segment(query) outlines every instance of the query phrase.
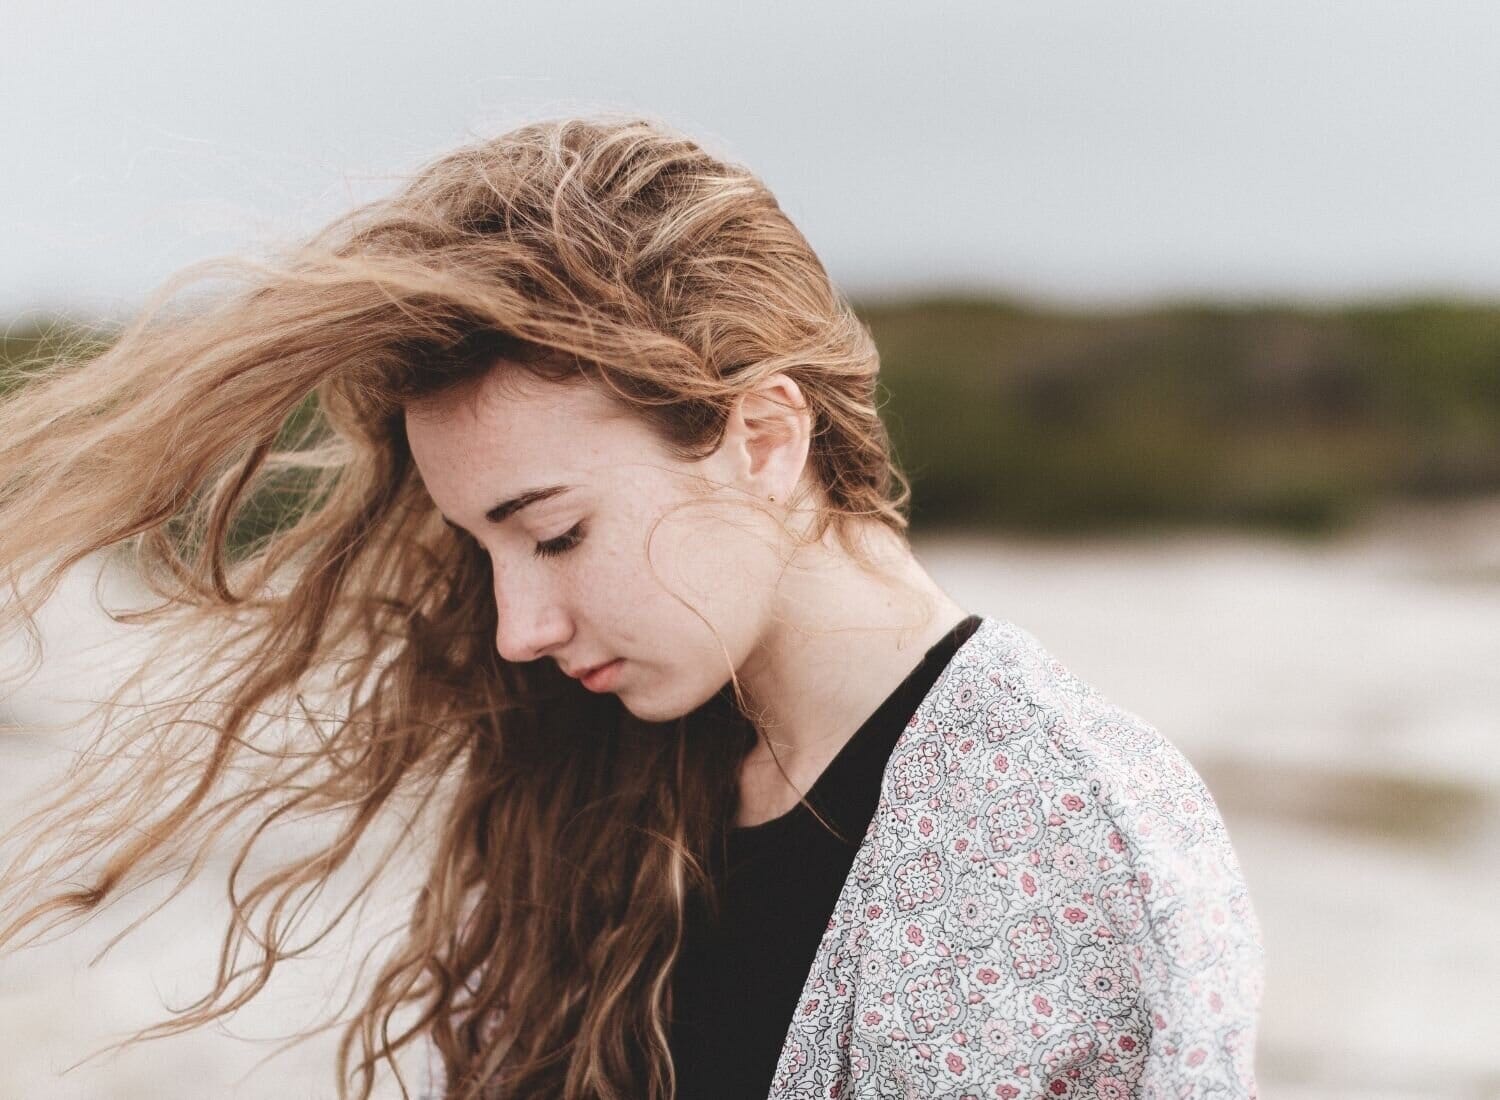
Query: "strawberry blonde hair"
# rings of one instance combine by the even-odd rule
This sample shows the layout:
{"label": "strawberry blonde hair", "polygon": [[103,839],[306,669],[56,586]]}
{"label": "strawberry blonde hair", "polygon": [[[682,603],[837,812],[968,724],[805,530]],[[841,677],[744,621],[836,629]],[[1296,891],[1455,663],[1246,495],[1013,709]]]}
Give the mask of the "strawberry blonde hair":
{"label": "strawberry blonde hair", "polygon": [[[381,1064],[426,1034],[437,1044],[455,1097],[666,1099],[674,1089],[666,1036],[671,982],[689,892],[709,888],[704,859],[734,800],[736,768],[758,734],[734,688],[671,723],[635,720],[612,695],[592,696],[549,662],[507,663],[495,652],[496,614],[486,553],[444,524],[417,476],[404,434],[403,405],[498,370],[598,386],[685,460],[714,450],[735,400],[777,371],[797,381],[813,422],[809,461],[820,492],[810,540],[831,530],[857,558],[856,526],[874,523],[904,534],[909,493],[877,411],[877,349],[805,240],[758,178],[651,120],[571,119],[535,123],[449,153],[419,171],[396,195],[360,208],[275,259],[213,264],[184,273],[104,352],[38,367],[0,406],[0,570],[9,590],[0,620],[36,633],[35,612],[70,568],[106,547],[123,549],[161,601],[132,618],[171,622],[181,667],[205,673],[181,691],[131,712],[122,702],[136,677],[102,706],[103,727],[64,785],[8,836],[13,859],[0,867],[0,945],[20,943],[87,915],[133,884],[186,863],[184,886],[210,847],[249,825],[230,878],[233,910],[212,992],[141,1036],[178,1032],[228,1015],[264,987],[273,969],[348,918],[367,880],[317,933],[300,933],[305,908],[373,837],[423,845],[425,879],[344,1030],[338,1054],[339,1096],[371,1097]],[[313,851],[253,875],[251,847],[276,824],[314,815],[337,823]],[[180,293],[208,278],[233,282],[188,306]]]}

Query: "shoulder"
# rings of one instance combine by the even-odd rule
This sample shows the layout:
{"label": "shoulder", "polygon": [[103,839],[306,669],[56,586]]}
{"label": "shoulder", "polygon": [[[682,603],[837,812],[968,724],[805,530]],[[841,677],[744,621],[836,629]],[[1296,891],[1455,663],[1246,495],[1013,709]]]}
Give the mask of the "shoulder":
{"label": "shoulder", "polygon": [[1052,1068],[1090,1063],[1102,1080],[1112,1069],[1150,1095],[1191,1078],[1230,1083],[1231,1096],[1253,1092],[1250,1061],[1264,964],[1260,930],[1225,826],[1207,786],[1182,753],[1148,722],[1110,702],[1071,672],[1022,627],[988,617],[936,682],[892,758],[884,793],[887,818],[880,845],[895,908],[912,916],[908,939],[937,934],[945,957],[964,958],[968,985],[1042,1046],[1032,1053]]}
{"label": "shoulder", "polygon": [[1105,850],[1141,871],[1190,872],[1229,887],[1242,885],[1237,861],[1213,796],[1185,755],[1152,724],[1106,699],[1053,656],[1030,632],[1004,620],[989,617],[956,655],[914,716],[907,736],[892,757],[895,803],[929,783],[960,797],[937,799],[940,807],[952,805],[957,825],[999,797],[1018,809],[1035,795],[1035,813],[1018,813],[1008,833],[996,838],[1000,854],[1088,821],[1109,825]]}

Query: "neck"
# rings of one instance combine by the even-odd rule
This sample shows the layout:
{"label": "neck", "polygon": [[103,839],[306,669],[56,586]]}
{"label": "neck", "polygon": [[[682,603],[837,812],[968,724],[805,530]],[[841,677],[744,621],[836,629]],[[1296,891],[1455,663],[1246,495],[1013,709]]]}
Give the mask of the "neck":
{"label": "neck", "polygon": [[771,620],[749,659],[737,673],[764,736],[741,765],[739,825],[755,824],[789,810],[849,739],[936,642],[967,614],[936,585],[899,535],[882,527],[865,540],[867,551],[881,575],[873,575],[831,542],[804,551],[786,572]]}

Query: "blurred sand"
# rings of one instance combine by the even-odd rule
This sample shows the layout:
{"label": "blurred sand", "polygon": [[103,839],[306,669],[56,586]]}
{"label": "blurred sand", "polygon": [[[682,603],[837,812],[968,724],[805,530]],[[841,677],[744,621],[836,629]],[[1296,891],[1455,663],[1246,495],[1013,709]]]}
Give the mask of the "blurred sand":
{"label": "blurred sand", "polygon": [[[933,537],[917,540],[918,554],[959,603],[1025,626],[1078,675],[1164,731],[1204,774],[1229,825],[1266,934],[1270,969],[1257,1058],[1265,1100],[1500,1097],[1500,944],[1493,935],[1500,885],[1500,501],[1392,511],[1360,533],[1317,545],[1233,534],[1072,542]],[[162,996],[179,1003],[199,988],[224,915],[220,865],[101,964],[84,969],[92,950],[146,905],[134,896],[72,938],[0,962],[0,1100],[185,1100],[219,1096],[261,1100],[331,1097],[331,1037],[320,1037],[252,1071],[269,1047],[214,1033],[172,1038],[55,1076],[105,1040],[159,1017]],[[130,660],[131,641],[89,607],[88,583],[80,577],[49,607],[44,626],[55,651],[33,681],[0,700],[11,719],[58,730],[0,737],[0,817],[19,791],[49,775],[78,704]],[[236,1030],[257,1036],[296,1029],[345,970],[341,954],[310,961],[239,1020]],[[128,578],[108,577],[108,591],[128,600]]]}

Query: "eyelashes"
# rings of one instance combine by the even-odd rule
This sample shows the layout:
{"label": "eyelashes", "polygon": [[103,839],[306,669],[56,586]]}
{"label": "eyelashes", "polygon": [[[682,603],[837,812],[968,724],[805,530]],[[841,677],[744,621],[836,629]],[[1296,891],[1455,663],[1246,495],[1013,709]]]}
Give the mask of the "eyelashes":
{"label": "eyelashes", "polygon": [[[583,540],[586,530],[585,522],[581,521],[560,536],[534,544],[533,556],[537,558],[551,558],[564,554],[578,546]],[[470,533],[454,526],[460,538],[468,541],[477,546],[482,546]]]}
{"label": "eyelashes", "polygon": [[585,524],[581,521],[571,529],[558,537],[536,544],[534,551],[534,556],[540,558],[554,557],[565,553],[574,548],[582,541],[585,530]]}

